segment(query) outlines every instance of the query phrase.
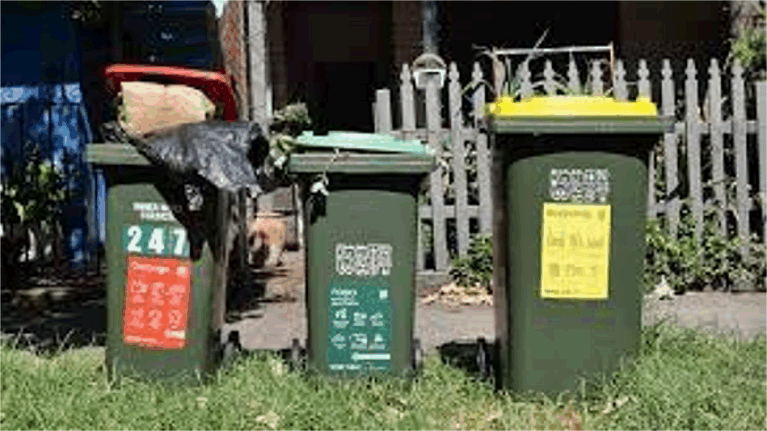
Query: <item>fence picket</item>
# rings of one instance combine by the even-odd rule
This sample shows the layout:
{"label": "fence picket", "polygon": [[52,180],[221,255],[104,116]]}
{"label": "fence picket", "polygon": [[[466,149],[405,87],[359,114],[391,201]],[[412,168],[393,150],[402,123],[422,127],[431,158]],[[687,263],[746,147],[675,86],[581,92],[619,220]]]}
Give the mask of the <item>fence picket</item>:
{"label": "fence picket", "polygon": [[602,79],[602,72],[600,63],[597,61],[592,62],[591,79],[592,86],[591,91],[594,96],[603,96],[604,92],[603,84]]}
{"label": "fence picket", "polygon": [[647,209],[647,215],[648,219],[655,219],[657,216],[655,194],[655,190],[656,158],[655,149],[651,150],[648,162]]}
{"label": "fence picket", "polygon": [[698,91],[698,86],[696,78],[697,73],[693,59],[688,59],[686,72],[685,89],[685,99],[686,147],[688,162],[687,166],[689,178],[689,186],[690,196],[692,203],[691,207],[695,225],[694,230],[695,239],[699,244],[702,238],[703,218],[700,145]]}
{"label": "fence picket", "polygon": [[456,208],[456,227],[458,256],[464,257],[468,249],[469,241],[469,227],[467,186],[465,160],[465,144],[462,130],[463,124],[461,106],[461,90],[457,66],[454,62],[450,64],[448,77],[449,81],[449,111],[451,115],[450,119],[452,159],[453,165],[455,202]]}
{"label": "fence picket", "polygon": [[392,130],[391,109],[390,94],[389,89],[381,89],[376,91],[376,105],[378,112],[377,117],[378,133],[389,134]]}
{"label": "fence picket", "polygon": [[[767,81],[761,80],[756,82],[757,106],[757,131],[758,153],[759,161],[760,193],[762,208],[762,238],[766,250],[767,248],[767,105]],[[767,278],[765,278],[764,285],[767,286]]]}
{"label": "fence picket", "polygon": [[507,64],[496,58],[492,58],[493,72],[492,77],[494,86],[493,89],[495,94],[498,95],[502,94],[504,91],[503,87],[506,79],[511,80],[512,77],[506,77],[505,74],[504,65]]}
{"label": "fence picket", "polygon": [[520,66],[521,67],[520,76],[521,80],[520,85],[520,94],[522,98],[526,98],[533,95],[533,88],[531,80],[532,75],[529,69],[529,66],[527,62],[523,62]]}
{"label": "fence picket", "polygon": [[[407,64],[404,63],[400,75],[400,101],[401,123],[401,131],[400,138],[405,139],[411,139],[415,138],[416,130],[415,107],[415,102],[412,75]],[[416,264],[418,272],[425,270],[425,255],[424,244],[421,238],[424,238],[423,227],[423,221],[419,214],[417,218],[417,226],[418,234]],[[420,204],[420,196],[419,198],[419,206]]]}
{"label": "fence picket", "polygon": [[[435,269],[439,272],[447,270],[448,266],[448,257],[446,223],[444,215],[444,192],[442,176],[442,169],[439,168],[430,174],[431,186],[431,199],[434,246]],[[426,116],[429,147],[433,149],[439,158],[442,154],[442,146],[437,132],[441,127],[440,90],[436,81],[432,79],[427,82],[426,89]]]}
{"label": "fence picket", "polygon": [[[656,160],[657,146],[651,150],[648,167],[648,217],[654,220],[657,216],[657,207],[655,191],[656,187],[656,173],[657,167]],[[640,59],[638,71],[638,98],[651,98],[650,83],[648,79],[649,73],[644,59]],[[626,97],[628,100],[628,91],[626,88]],[[622,75],[625,76],[625,70]],[[621,67],[623,68],[621,59]]]}
{"label": "fence picket", "polygon": [[[679,183],[678,178],[677,136],[675,131],[664,134],[663,140],[664,144],[665,190],[665,195],[667,204],[666,213],[669,223],[668,222],[669,233],[672,237],[676,237],[679,220],[680,202],[678,194]],[[662,73],[662,109],[663,115],[674,117],[675,115],[674,83],[672,77],[672,71],[669,59],[664,59]]]}
{"label": "fence picket", "polygon": [[483,121],[486,98],[485,87],[480,84],[483,79],[483,74],[479,64],[475,62],[472,77],[472,82],[480,87],[475,91],[473,99],[474,125],[473,129],[477,153],[477,177],[479,192],[480,217],[479,218],[480,232],[484,234],[488,234],[492,233],[492,205],[491,190],[490,167],[491,163],[487,135],[485,132],[481,131],[480,123]]}
{"label": "fence picket", "polygon": [[412,77],[411,73],[407,64],[403,64],[402,71],[400,75],[400,98],[402,118],[401,117],[402,130],[405,135],[403,139],[410,139],[409,134],[415,132],[416,126],[414,96]]}
{"label": "fence picket", "polygon": [[552,96],[556,94],[556,87],[554,79],[555,72],[554,72],[552,64],[550,60],[546,60],[544,71],[543,73],[544,77],[544,89],[547,95]]}
{"label": "fence picket", "polygon": [[568,69],[568,88],[572,93],[577,94],[581,94],[581,87],[579,77],[579,72],[576,65],[575,61],[572,57],[569,62]]}
{"label": "fence picket", "polygon": [[379,113],[379,109],[375,100],[372,102],[373,120],[374,132],[379,134],[380,130]]}
{"label": "fence picket", "polygon": [[705,119],[710,127],[710,136],[712,152],[713,169],[712,178],[713,187],[717,211],[719,229],[721,234],[726,235],[727,231],[725,213],[724,209],[727,205],[727,201],[725,193],[724,156],[723,134],[721,104],[721,76],[717,60],[713,58],[709,70],[709,81],[708,86],[709,96],[708,100],[709,104],[708,110],[710,117]]}
{"label": "fence picket", "polygon": [[616,67],[614,75],[614,81],[613,85],[615,93],[615,98],[619,101],[626,101],[628,98],[627,84],[625,80],[625,76],[626,72],[624,68],[623,61],[619,59],[616,62]]}
{"label": "fence picket", "polygon": [[733,143],[735,152],[737,217],[737,229],[738,237],[741,242],[740,249],[743,256],[747,256],[748,248],[746,244],[748,240],[750,231],[749,218],[750,201],[748,196],[747,147],[746,131],[745,92],[744,80],[742,76],[743,68],[737,60],[733,63],[732,72],[733,126]]}
{"label": "fence picket", "polygon": [[647,98],[651,98],[651,84],[649,80],[649,71],[647,67],[646,59],[641,59],[639,62],[638,77],[639,75],[638,90],[638,97]]}

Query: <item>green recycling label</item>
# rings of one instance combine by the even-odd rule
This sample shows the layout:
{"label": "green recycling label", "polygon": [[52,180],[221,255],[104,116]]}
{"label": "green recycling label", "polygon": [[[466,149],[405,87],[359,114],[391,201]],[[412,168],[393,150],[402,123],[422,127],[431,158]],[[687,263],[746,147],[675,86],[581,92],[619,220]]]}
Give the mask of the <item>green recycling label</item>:
{"label": "green recycling label", "polygon": [[328,287],[329,321],[327,359],[330,370],[337,371],[390,371],[391,353],[391,287],[387,279],[391,269],[391,246],[386,244],[351,245],[338,244],[336,248],[336,276]]}

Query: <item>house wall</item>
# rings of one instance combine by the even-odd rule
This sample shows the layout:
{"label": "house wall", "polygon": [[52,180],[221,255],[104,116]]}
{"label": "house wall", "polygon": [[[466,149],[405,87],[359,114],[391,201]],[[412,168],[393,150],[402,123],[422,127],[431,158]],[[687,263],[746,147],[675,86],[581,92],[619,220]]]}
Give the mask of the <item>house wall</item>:
{"label": "house wall", "polygon": [[274,110],[279,109],[289,103],[288,98],[287,65],[287,59],[285,39],[285,30],[284,19],[285,9],[283,1],[270,1],[266,8],[267,34],[267,46],[270,62],[269,66],[270,80],[272,89]]}
{"label": "house wall", "polygon": [[727,39],[729,31],[729,13],[725,12],[729,2],[716,1],[696,2],[652,1],[621,1],[619,5],[618,19],[620,26],[619,34],[618,55],[633,64],[641,58],[646,59],[651,70],[659,69],[664,58],[670,59],[672,68],[677,76],[684,76],[683,72],[688,58],[693,58],[696,62],[696,67],[699,72],[708,69],[710,58],[718,58],[723,60],[727,52]]}
{"label": "house wall", "polygon": [[422,26],[420,2],[416,1],[398,1],[393,3],[392,8],[392,31],[391,35],[392,43],[392,55],[393,59],[392,68],[392,72],[396,78],[400,75],[402,64],[411,64],[422,52]]}

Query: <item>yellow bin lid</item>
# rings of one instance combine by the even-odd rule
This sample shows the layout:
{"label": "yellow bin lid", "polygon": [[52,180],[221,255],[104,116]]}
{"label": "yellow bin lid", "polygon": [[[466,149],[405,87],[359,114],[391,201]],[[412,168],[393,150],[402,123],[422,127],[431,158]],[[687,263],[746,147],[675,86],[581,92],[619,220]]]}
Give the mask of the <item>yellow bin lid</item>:
{"label": "yellow bin lid", "polygon": [[549,96],[547,97],[532,97],[522,101],[516,102],[510,97],[501,97],[495,102],[487,105],[488,114],[498,117],[567,117],[572,116],[605,117],[625,116],[638,117],[657,116],[657,107],[647,98],[639,98],[634,102],[625,102],[606,97],[578,96]]}

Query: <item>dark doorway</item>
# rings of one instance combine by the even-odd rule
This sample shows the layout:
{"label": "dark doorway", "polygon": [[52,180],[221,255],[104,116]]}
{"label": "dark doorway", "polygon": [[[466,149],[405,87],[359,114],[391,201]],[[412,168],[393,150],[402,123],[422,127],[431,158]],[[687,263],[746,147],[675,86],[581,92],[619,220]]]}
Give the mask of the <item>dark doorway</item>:
{"label": "dark doorway", "polygon": [[372,132],[374,127],[372,109],[376,89],[386,87],[392,82],[389,75],[391,56],[391,2],[286,2],[285,32],[289,102],[303,100],[307,102],[312,119],[328,130],[348,130]]}
{"label": "dark doorway", "polygon": [[[617,17],[617,2],[613,1],[547,1],[543,2],[523,1],[504,2],[488,1],[465,2],[461,1],[448,1],[442,3],[444,24],[440,37],[442,41],[440,51],[447,61],[455,61],[463,77],[471,73],[471,64],[478,59],[477,52],[472,46],[515,48],[531,48],[548,27],[549,31],[542,45],[546,47],[555,47],[575,45],[604,45],[615,41],[618,32]],[[524,57],[515,58],[516,62],[521,61]],[[483,59],[483,66],[487,64]]]}
{"label": "dark doorway", "polygon": [[372,101],[371,95],[375,88],[372,84],[377,82],[376,64],[372,62],[321,62],[315,64],[315,79],[317,103],[317,120],[324,122],[323,126],[330,130],[351,130],[369,132],[373,130],[373,117],[371,105]]}

